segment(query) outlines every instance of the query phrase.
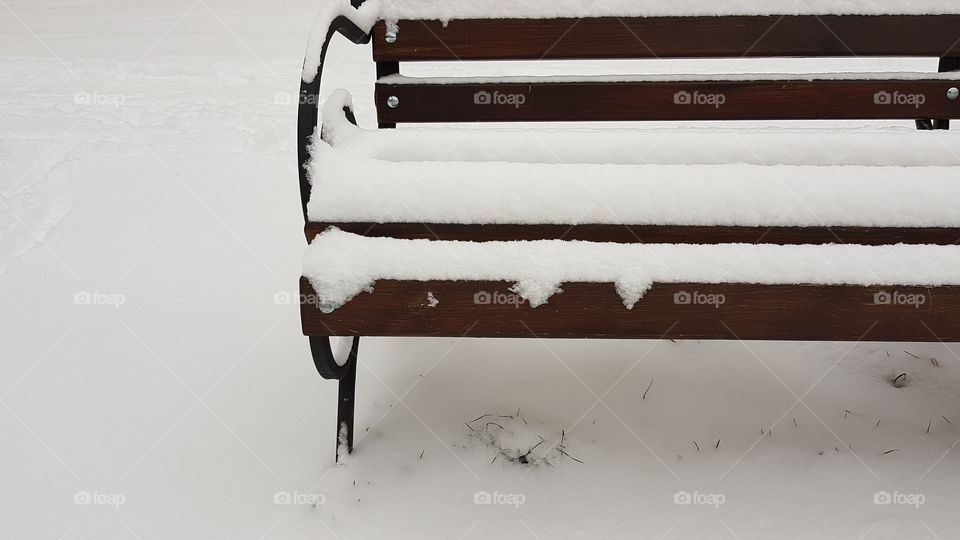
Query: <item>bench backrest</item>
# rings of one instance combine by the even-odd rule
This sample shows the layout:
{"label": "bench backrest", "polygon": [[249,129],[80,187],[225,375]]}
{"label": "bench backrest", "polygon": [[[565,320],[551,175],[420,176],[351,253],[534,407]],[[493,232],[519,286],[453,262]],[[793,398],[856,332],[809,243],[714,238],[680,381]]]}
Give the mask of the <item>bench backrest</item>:
{"label": "bench backrest", "polygon": [[491,78],[454,82],[437,79],[405,79],[396,75],[402,62],[428,61],[786,57],[940,57],[940,72],[960,70],[960,15],[924,16],[773,16],[483,20],[419,21],[378,22],[372,32],[373,56],[378,68],[376,95],[379,125],[387,128],[401,122],[570,121],[852,119],[948,119],[960,116],[960,101],[953,92],[960,84],[960,72],[954,77],[932,74],[928,78],[890,74],[828,75],[814,78],[791,76],[724,77],[720,79],[601,77],[535,79]]}

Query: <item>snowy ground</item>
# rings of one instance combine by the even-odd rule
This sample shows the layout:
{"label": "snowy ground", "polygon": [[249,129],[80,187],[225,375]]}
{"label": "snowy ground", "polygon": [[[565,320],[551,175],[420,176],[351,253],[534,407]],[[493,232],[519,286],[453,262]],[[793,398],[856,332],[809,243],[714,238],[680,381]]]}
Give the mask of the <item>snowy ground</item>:
{"label": "snowy ground", "polygon": [[[0,5],[0,348],[0,538],[677,538],[957,538],[959,455],[951,450],[960,438],[960,348],[941,345],[368,339],[361,346],[357,451],[344,466],[332,468],[335,384],[320,379],[313,370],[294,306],[281,301],[297,282],[303,244],[296,179],[293,95],[297,90],[303,44],[315,6],[306,1],[148,0],[1,0]],[[333,50],[325,94],[342,85],[352,91],[362,125],[373,124],[370,51],[341,42]],[[886,61],[885,70],[932,69],[934,62]],[[672,63],[670,70],[709,70],[710,66]],[[521,463],[512,461],[540,440],[547,440]],[[905,371],[908,384],[898,389],[890,381]],[[755,68],[783,72],[784,65],[759,64]],[[493,66],[478,66],[471,74],[495,73]],[[574,66],[538,67],[570,74]]]}

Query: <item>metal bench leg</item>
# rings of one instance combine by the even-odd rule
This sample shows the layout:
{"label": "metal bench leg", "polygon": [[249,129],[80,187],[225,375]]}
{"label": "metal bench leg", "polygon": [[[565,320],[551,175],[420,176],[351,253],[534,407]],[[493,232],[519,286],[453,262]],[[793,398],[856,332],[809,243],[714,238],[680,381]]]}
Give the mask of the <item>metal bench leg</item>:
{"label": "metal bench leg", "polygon": [[338,434],[337,461],[339,461],[341,452],[352,453],[354,440],[355,391],[356,386],[357,364],[355,359],[349,362],[347,371],[339,381],[338,416]]}
{"label": "metal bench leg", "polygon": [[[349,351],[341,350],[338,355],[332,350],[329,337],[312,335],[309,339],[312,356],[318,372],[323,378],[339,381],[337,424],[337,462],[341,457],[342,452],[351,453],[353,449],[354,436],[355,396],[358,355],[360,337],[353,337]],[[336,356],[340,356],[343,363],[338,363]]]}

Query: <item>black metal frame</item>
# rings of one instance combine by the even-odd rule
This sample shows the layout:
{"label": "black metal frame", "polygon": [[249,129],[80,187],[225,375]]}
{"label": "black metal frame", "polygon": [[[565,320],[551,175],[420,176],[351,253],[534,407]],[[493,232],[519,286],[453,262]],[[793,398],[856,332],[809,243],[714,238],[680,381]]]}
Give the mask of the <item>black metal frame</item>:
{"label": "black metal frame", "polygon": [[[320,96],[323,66],[331,39],[337,32],[356,44],[368,44],[372,36],[356,26],[348,17],[338,16],[332,21],[321,48],[320,65],[312,81],[301,80],[298,114],[298,153],[300,192],[304,222],[308,222],[307,210],[311,189],[307,168],[310,158],[309,145],[318,125]],[[353,451],[354,431],[355,391],[359,337],[354,337],[349,356],[341,366],[336,359],[328,336],[309,336],[311,354],[318,373],[325,379],[338,380],[337,451],[336,458],[339,462],[341,446],[349,453]],[[348,120],[356,124],[353,112],[345,107],[344,112]],[[357,9],[364,0],[352,0],[352,6]]]}
{"label": "black metal frame", "polygon": [[[304,220],[308,222],[307,213],[307,206],[310,196],[310,184],[306,168],[310,158],[309,147],[311,138],[316,130],[318,121],[321,84],[323,66],[331,39],[338,32],[356,44],[364,44],[369,43],[371,35],[358,27],[349,19],[343,16],[338,16],[332,21],[322,46],[320,58],[320,66],[311,83],[301,79],[301,86],[299,96],[298,123],[298,156],[301,200]],[[354,3],[355,7],[360,5],[363,1]]]}

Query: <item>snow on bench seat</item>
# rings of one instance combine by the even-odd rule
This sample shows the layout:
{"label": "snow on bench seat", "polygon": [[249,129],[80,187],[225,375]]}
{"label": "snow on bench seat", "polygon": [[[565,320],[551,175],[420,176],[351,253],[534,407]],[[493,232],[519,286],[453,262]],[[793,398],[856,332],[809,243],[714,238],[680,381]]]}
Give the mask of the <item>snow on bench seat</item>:
{"label": "snow on bench seat", "polygon": [[783,226],[960,227],[956,203],[960,198],[960,155],[947,150],[955,145],[957,133],[781,131],[672,131],[438,130],[362,130],[344,121],[341,110],[350,101],[339,93],[325,111],[323,139],[315,138],[309,170],[312,188],[307,217],[313,222],[504,224],[564,224]]}
{"label": "snow on bench seat", "polygon": [[710,82],[733,81],[737,82],[756,81],[828,81],[895,80],[917,81],[928,80],[945,80],[950,81],[960,79],[956,72],[904,72],[884,71],[864,72],[782,73],[769,72],[757,73],[712,73],[690,74],[680,73],[646,74],[574,75],[498,76],[472,77],[414,77],[397,74],[380,77],[377,82],[383,84],[402,85],[503,84],[583,83],[652,82]]}
{"label": "snow on bench seat", "polygon": [[[627,164],[730,164],[831,166],[844,165],[912,167],[933,166],[960,166],[960,152],[947,150],[960,147],[960,132],[936,131],[920,134],[912,127],[877,127],[864,124],[856,127],[787,129],[780,127],[756,128],[713,126],[706,128],[679,127],[586,129],[581,127],[517,127],[499,128],[407,126],[400,130],[363,129],[349,122],[342,111],[354,107],[347,91],[337,90],[328,98],[323,110],[323,140],[356,158],[396,161],[426,162],[439,161],[535,163]],[[312,168],[320,168],[324,164],[317,162]]]}
{"label": "snow on bench seat", "polygon": [[334,310],[364,291],[373,292],[377,280],[436,281],[504,281],[516,283],[511,290],[536,307],[547,302],[551,296],[562,292],[563,283],[611,283],[627,309],[631,309],[654,283],[756,284],[765,285],[790,284],[879,286],[929,286],[960,285],[960,246],[899,245],[889,246],[833,245],[804,245],[794,246],[735,244],[695,245],[654,244],[621,244],[555,240],[494,242],[437,241],[366,237],[331,228],[315,238],[304,254],[303,275],[309,280],[324,311]]}

